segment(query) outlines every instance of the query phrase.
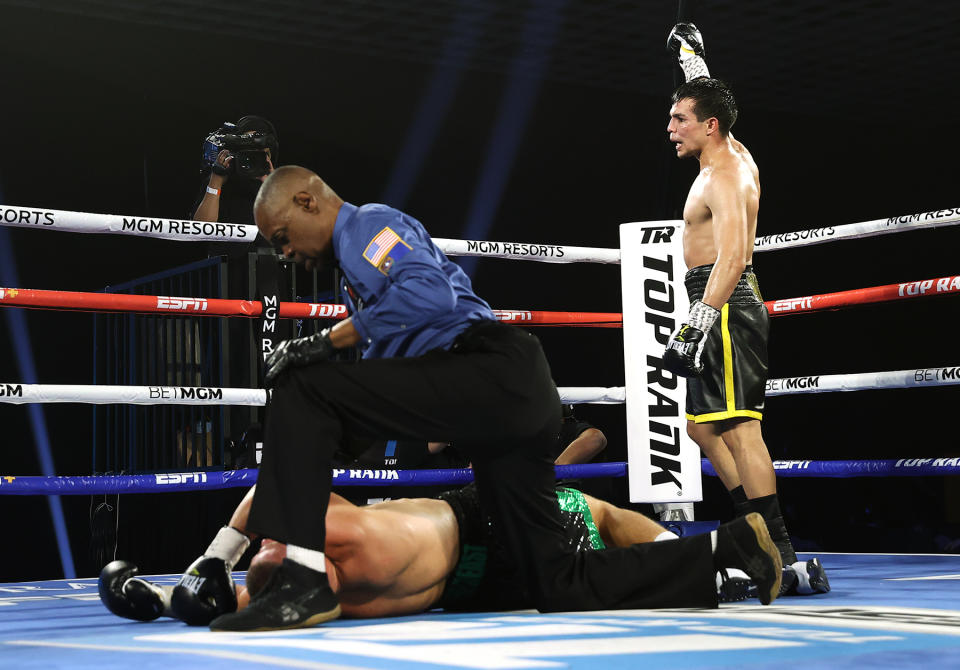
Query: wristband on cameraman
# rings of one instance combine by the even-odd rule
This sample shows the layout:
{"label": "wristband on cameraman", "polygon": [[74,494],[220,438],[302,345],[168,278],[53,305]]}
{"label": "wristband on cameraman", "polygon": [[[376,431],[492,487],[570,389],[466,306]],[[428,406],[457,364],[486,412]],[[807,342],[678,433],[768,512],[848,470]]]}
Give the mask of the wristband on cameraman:
{"label": "wristband on cameraman", "polygon": [[221,192],[221,189],[214,188],[208,185],[206,188],[206,193],[217,196],[219,196]]}

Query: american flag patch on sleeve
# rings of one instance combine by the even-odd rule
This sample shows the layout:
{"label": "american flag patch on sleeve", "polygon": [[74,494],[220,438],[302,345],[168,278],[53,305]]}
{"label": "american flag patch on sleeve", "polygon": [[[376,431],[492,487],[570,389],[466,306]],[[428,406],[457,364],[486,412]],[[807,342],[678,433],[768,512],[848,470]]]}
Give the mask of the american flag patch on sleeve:
{"label": "american flag patch on sleeve", "polygon": [[362,256],[386,275],[394,263],[407,254],[413,248],[405,242],[389,227],[385,227],[369,242]]}

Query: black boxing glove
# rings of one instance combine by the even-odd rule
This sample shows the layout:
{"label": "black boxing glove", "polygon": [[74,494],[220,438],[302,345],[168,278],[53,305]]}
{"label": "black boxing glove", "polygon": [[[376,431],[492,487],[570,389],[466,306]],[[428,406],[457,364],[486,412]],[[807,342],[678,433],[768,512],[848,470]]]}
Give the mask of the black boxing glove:
{"label": "black boxing glove", "polygon": [[679,64],[683,70],[686,82],[701,77],[710,77],[705,60],[705,53],[702,36],[696,26],[691,23],[677,23],[669,34],[667,42],[667,49],[676,56]]}
{"label": "black boxing glove", "polygon": [[265,364],[264,384],[266,388],[272,388],[282,373],[289,367],[300,367],[328,359],[336,352],[330,339],[330,328],[326,328],[320,332],[310,336],[282,341],[266,359]]}
{"label": "black boxing glove", "polygon": [[171,608],[175,617],[190,625],[206,625],[219,615],[236,611],[237,603],[235,588],[230,569],[222,559],[210,557],[200,557],[188,568],[174,588],[171,600]]}
{"label": "black boxing glove", "polygon": [[241,532],[229,527],[222,527],[204,555],[192,562],[173,589],[170,605],[174,616],[190,625],[206,625],[219,615],[237,610],[236,590],[231,573],[233,566],[240,558],[249,545],[249,539]]}
{"label": "black boxing glove", "polygon": [[687,319],[670,338],[663,356],[664,367],[679,376],[686,377],[699,376],[703,369],[702,354],[706,341],[707,335],[721,311],[696,299],[691,305]]}
{"label": "black boxing glove", "polygon": [[121,560],[115,560],[104,567],[99,575],[98,588],[100,599],[110,612],[118,616],[139,621],[151,621],[169,612],[168,595],[161,587],[136,577],[138,570],[137,565]]}

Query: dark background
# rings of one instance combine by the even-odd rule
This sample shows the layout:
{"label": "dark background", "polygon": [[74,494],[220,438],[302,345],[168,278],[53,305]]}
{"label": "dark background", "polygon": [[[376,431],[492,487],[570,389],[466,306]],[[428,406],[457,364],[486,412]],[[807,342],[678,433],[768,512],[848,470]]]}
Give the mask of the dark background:
{"label": "dark background", "polygon": [[[196,196],[201,139],[220,123],[249,113],[267,116],[278,128],[283,163],[311,166],[349,202],[380,201],[437,69],[460,76],[451,105],[440,115],[424,161],[402,206],[438,237],[461,238],[489,152],[516,151],[498,170],[506,187],[485,199],[494,219],[483,239],[617,248],[620,222],[677,218],[697,164],[676,162],[665,132],[673,74],[662,44],[678,13],[675,2],[418,2],[256,3],[68,1],[0,2],[3,150],[0,154],[0,204],[185,218]],[[960,24],[955,3],[856,2],[751,3],[703,0],[695,17],[704,34],[711,73],[732,83],[742,110],[734,134],[750,148],[761,170],[763,191],[759,230],[764,235],[958,206],[955,162],[957,61],[952,45]],[[957,456],[955,387],[773,397],[765,413],[765,434],[774,458],[838,459]],[[833,551],[953,551],[959,517],[955,484],[946,478],[780,480],[781,494],[798,549]],[[773,320],[771,377],[958,365],[955,297],[941,297]],[[784,298],[957,274],[957,229],[950,227],[757,255],[754,261],[766,298]],[[87,235],[5,228],[0,239],[13,249],[22,288],[92,291],[204,257],[204,245],[123,236]],[[239,491],[210,494],[128,495],[121,499],[120,553],[152,572],[180,572],[226,519]],[[619,267],[480,260],[474,286],[495,308],[620,312]],[[0,496],[7,550],[0,559],[0,582],[60,576],[47,502],[43,498]],[[539,329],[559,386],[623,385],[622,332],[602,329]],[[83,314],[25,311],[40,383],[91,383],[92,317]],[[92,411],[88,405],[44,405],[58,475],[90,473]],[[26,407],[0,404],[2,474],[40,474]],[[105,499],[62,497],[78,573],[88,577],[100,569],[88,559],[90,511]],[[609,435],[608,461],[625,459],[623,408],[590,406],[579,412]],[[707,478],[697,518],[722,518],[730,509],[718,480]],[[0,381],[20,381],[16,350],[5,326],[0,328]],[[494,135],[502,105],[517,126],[515,145]],[[151,528],[151,542],[124,543],[131,524]],[[622,486],[613,482],[607,492],[622,497]]]}

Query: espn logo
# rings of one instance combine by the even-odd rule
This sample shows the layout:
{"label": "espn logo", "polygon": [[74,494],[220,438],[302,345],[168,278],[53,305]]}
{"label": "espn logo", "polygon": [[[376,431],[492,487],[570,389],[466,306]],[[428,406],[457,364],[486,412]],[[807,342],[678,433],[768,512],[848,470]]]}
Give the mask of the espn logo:
{"label": "espn logo", "polygon": [[198,298],[168,297],[158,296],[156,305],[157,309],[163,309],[181,311],[207,311],[208,307],[208,299]]}
{"label": "espn logo", "polygon": [[812,461],[808,460],[779,460],[777,461],[773,461],[773,466],[776,471],[791,470],[803,470],[808,469]]}
{"label": "espn logo", "polygon": [[156,485],[172,485],[188,483],[203,483],[207,481],[207,474],[204,472],[198,472],[194,473],[179,473],[155,474]]}
{"label": "espn logo", "polygon": [[494,310],[494,314],[499,321],[509,322],[512,321],[528,321],[532,320],[532,313],[529,311],[503,310]]}
{"label": "espn logo", "polygon": [[812,308],[812,296],[810,297],[806,297],[782,300],[775,301],[773,305],[773,312],[788,312],[792,311]]}

